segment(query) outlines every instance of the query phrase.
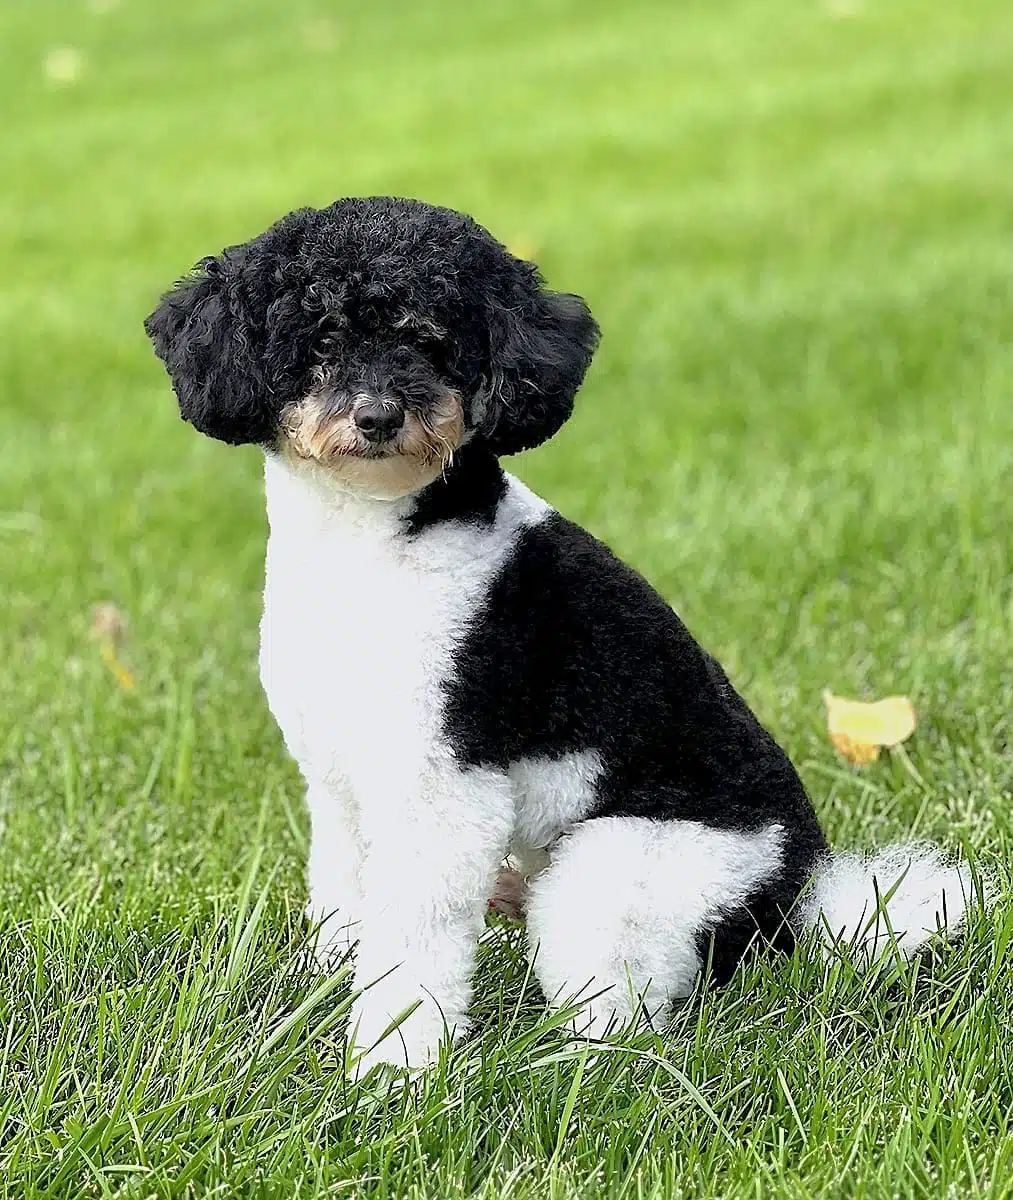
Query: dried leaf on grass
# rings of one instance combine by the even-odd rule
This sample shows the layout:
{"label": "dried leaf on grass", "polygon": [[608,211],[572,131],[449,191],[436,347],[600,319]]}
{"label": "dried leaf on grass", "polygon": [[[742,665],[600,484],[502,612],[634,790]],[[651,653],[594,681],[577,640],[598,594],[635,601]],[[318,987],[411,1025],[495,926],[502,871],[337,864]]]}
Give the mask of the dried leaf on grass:
{"label": "dried leaf on grass", "polygon": [[134,690],[136,682],[133,676],[120,660],[119,650],[126,637],[127,628],[124,616],[116,605],[108,602],[97,605],[93,610],[91,631],[99,646],[101,656],[117,683],[125,690]]}
{"label": "dried leaf on grass", "polygon": [[831,743],[840,754],[856,765],[866,765],[878,758],[881,748],[898,746],[910,737],[916,726],[915,712],[910,700],[904,696],[893,696],[874,702],[862,702],[838,697],[826,689],[824,696],[827,712],[828,730]]}

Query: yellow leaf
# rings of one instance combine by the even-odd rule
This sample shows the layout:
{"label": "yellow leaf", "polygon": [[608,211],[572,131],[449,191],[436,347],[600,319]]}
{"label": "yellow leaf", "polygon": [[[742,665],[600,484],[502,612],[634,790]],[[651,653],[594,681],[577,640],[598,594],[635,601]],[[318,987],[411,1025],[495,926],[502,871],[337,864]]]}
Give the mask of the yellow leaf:
{"label": "yellow leaf", "polygon": [[102,657],[107,666],[121,688],[125,690],[134,690],[136,683],[130,671],[119,661],[114,643],[107,639],[102,639],[99,644]]}
{"label": "yellow leaf", "polygon": [[846,734],[838,732],[830,732],[830,740],[835,749],[843,756],[856,765],[866,765],[879,757],[880,746],[876,744],[869,744],[855,741]]}
{"label": "yellow leaf", "polygon": [[915,712],[910,700],[904,696],[894,696],[872,703],[850,700],[835,696],[828,690],[823,693],[827,711],[829,738],[835,749],[850,761],[858,765],[865,765],[876,759],[882,746],[892,747],[898,745],[910,737],[916,726]]}
{"label": "yellow leaf", "polygon": [[93,610],[91,631],[93,637],[97,640],[102,658],[120,687],[126,690],[134,690],[136,682],[133,676],[120,660],[119,649],[126,637],[127,627],[125,617],[116,605],[108,602],[96,606]]}

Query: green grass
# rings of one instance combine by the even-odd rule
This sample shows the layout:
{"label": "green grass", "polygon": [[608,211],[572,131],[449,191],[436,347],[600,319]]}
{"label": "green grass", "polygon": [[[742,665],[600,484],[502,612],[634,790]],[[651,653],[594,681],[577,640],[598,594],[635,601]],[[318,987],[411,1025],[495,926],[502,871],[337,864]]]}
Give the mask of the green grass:
{"label": "green grass", "polygon": [[[252,235],[287,209],[352,193],[407,193],[465,209],[542,263],[551,282],[587,296],[606,334],[571,425],[514,469],[656,581],[794,757],[833,840],[849,846],[923,834],[995,867],[1008,892],[1011,824],[1013,429],[1013,30],[1006,0],[948,4],[781,0],[674,4],[659,0],[328,5],[322,0],[126,0],[117,6],[37,0],[0,9],[0,657],[0,1188],[10,1197],[151,1196],[1013,1196],[1013,908],[1005,897],[963,942],[886,981],[806,960],[750,966],[724,992],[700,996],[662,1039],[636,1035],[588,1056],[553,1027],[525,974],[517,936],[501,929],[482,952],[476,1036],[406,1092],[342,1078],[342,985],[308,972],[301,923],[306,826],[298,781],[261,698],[254,667],[264,531],[257,453],[211,445],[183,426],[140,326],[162,288],[199,256]],[[920,711],[909,771],[890,757],[857,774],[831,752],[819,694],[825,685],[847,696],[909,692]],[[88,636],[92,605],[109,599],[129,616],[136,692],[120,691]],[[46,82],[42,61],[61,45],[84,55],[75,83]]]}

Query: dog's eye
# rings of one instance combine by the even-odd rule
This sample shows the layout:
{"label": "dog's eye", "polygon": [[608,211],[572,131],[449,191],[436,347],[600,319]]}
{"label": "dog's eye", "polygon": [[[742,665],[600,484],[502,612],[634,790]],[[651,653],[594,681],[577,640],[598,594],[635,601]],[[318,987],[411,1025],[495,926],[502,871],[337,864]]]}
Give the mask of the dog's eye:
{"label": "dog's eye", "polygon": [[434,334],[420,334],[413,337],[412,341],[420,354],[434,367],[441,369],[445,366],[448,360],[448,345],[444,339]]}
{"label": "dog's eye", "polygon": [[439,350],[445,346],[446,340],[446,333],[439,327],[423,324],[411,329],[411,339],[414,344],[424,351]]}

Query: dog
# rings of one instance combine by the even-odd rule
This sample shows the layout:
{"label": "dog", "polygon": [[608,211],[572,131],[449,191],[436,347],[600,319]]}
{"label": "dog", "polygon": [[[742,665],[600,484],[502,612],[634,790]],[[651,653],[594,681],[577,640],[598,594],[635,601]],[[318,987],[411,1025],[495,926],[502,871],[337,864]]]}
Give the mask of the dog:
{"label": "dog", "polygon": [[212,439],[263,447],[269,525],[260,655],[262,685],[289,751],[302,770],[312,824],[308,912],[319,925],[317,953],[325,965],[355,949],[354,1057],[361,1071],[381,1062],[415,1069],[433,1061],[444,1039],[466,1031],[476,949],[502,864],[510,854],[527,881],[527,929],[535,976],[552,1004],[584,999],[578,1031],[599,1038],[619,1021],[663,1021],[672,1003],[690,995],[703,973],[723,983],[753,945],[788,953],[806,930],[849,939],[874,958],[886,944],[911,955],[941,926],[959,930],[971,896],[971,872],[930,845],[900,845],[873,855],[831,854],[803,785],[788,758],[663,598],[641,576],[500,467],[500,458],[544,443],[565,424],[598,343],[600,330],[582,298],[548,290],[535,265],[519,260],[467,215],[416,201],[383,197],[342,199],[326,208],[296,210],[255,239],[203,260],[165,295],[145,326],[174,386],[182,417]]}

